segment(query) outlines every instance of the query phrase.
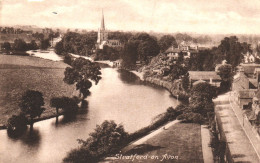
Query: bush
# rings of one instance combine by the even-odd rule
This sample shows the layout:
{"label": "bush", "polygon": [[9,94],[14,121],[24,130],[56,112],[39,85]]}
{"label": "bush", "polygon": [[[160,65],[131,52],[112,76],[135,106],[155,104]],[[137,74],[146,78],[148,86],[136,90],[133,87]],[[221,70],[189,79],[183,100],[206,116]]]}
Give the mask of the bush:
{"label": "bush", "polygon": [[28,121],[24,114],[19,114],[21,115],[14,115],[10,118],[8,119],[7,126],[7,130],[8,134],[14,136],[18,136],[20,135],[26,130]]}
{"label": "bush", "polygon": [[72,56],[69,54],[64,54],[64,58],[63,62],[69,65],[71,65],[73,60],[72,61]]}
{"label": "bush", "polygon": [[205,121],[203,117],[203,116],[198,113],[189,112],[185,112],[187,113],[184,113],[178,116],[177,118],[178,120],[182,120],[182,122],[191,123],[196,123],[201,124]]}
{"label": "bush", "polygon": [[128,136],[128,134],[124,129],[122,125],[118,125],[113,121],[109,121],[105,120],[101,125],[97,125],[97,126],[94,132],[90,133],[90,137],[86,140],[78,140],[81,145],[80,149],[75,149],[70,152],[64,160],[64,162],[99,162],[97,161],[108,154],[112,154],[118,151],[125,143]]}

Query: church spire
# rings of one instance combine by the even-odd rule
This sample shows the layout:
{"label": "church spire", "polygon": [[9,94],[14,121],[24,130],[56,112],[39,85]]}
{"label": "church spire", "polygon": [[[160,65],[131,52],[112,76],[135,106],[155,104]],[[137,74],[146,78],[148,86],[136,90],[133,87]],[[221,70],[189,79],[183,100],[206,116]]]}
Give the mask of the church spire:
{"label": "church spire", "polygon": [[105,24],[104,19],[103,8],[102,10],[102,15],[101,26],[101,30],[105,30]]}

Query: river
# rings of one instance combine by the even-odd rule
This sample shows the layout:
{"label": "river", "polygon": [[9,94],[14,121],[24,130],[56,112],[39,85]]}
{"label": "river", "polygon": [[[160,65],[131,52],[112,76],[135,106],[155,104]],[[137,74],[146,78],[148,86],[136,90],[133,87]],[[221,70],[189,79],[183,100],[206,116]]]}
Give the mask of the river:
{"label": "river", "polygon": [[110,68],[102,68],[102,78],[98,84],[91,87],[91,96],[87,98],[88,102],[88,111],[80,114],[74,119],[67,119],[64,117],[59,117],[59,124],[55,123],[55,118],[35,123],[34,128],[32,132],[27,131],[23,136],[18,139],[8,137],[6,130],[0,130],[0,162],[7,163],[17,163],[15,162],[24,163],[32,162],[37,163],[47,163],[51,162],[55,163],[62,162],[62,160],[70,150],[78,146],[76,139],[86,139],[96,126],[97,124],[101,124],[104,120],[112,120],[123,125],[126,131],[130,133],[135,131],[150,124],[154,117],[166,111],[169,106],[176,106],[177,102],[174,98],[170,97],[170,93],[164,89],[142,84],[135,75],[127,71]]}

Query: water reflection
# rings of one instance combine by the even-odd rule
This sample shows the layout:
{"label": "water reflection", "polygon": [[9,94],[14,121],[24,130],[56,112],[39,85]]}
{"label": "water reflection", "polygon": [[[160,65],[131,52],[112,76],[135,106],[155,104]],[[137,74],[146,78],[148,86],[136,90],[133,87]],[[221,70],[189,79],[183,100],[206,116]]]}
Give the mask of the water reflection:
{"label": "water reflection", "polygon": [[120,69],[116,71],[120,72],[118,73],[119,77],[122,81],[123,82],[127,84],[140,84],[141,82],[141,81],[138,76],[135,75],[135,74],[128,71],[126,70]]}
{"label": "water reflection", "polygon": [[68,151],[78,146],[77,139],[87,139],[89,134],[94,130],[97,124],[101,124],[105,120],[113,120],[119,124],[123,124],[126,131],[130,133],[135,131],[150,124],[152,119],[156,116],[166,111],[169,106],[175,106],[177,103],[175,99],[169,97],[170,94],[165,89],[155,88],[141,84],[137,76],[124,70],[118,71],[116,69],[106,68],[102,68],[102,78],[98,85],[94,85],[91,89],[92,94],[86,100],[82,102],[82,106],[79,110],[78,114],[74,116],[59,116],[56,124],[56,118],[55,118],[35,123],[32,133],[30,133],[28,128],[22,136],[17,139],[8,137],[6,130],[0,130],[0,162],[19,162],[23,163],[32,162],[42,163],[51,162],[62,162],[62,158],[64,158]]}
{"label": "water reflection", "polygon": [[41,141],[41,135],[39,129],[32,128],[34,129],[28,129],[26,133],[25,131],[25,133],[21,138],[22,143],[28,146],[30,146],[34,150],[38,149]]}

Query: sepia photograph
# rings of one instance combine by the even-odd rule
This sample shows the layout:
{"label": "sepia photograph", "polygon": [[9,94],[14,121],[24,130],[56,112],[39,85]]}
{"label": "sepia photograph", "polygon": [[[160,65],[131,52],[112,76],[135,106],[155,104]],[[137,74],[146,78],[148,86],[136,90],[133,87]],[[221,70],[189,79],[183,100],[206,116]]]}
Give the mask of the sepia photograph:
{"label": "sepia photograph", "polygon": [[0,163],[260,163],[260,0],[58,0],[0,0]]}

